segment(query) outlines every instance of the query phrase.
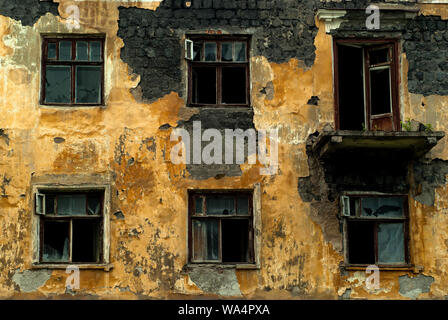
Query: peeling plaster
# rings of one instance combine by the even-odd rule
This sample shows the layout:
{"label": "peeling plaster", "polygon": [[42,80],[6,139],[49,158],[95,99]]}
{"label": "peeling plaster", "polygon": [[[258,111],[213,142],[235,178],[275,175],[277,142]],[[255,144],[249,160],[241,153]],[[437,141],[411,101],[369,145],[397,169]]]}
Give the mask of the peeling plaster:
{"label": "peeling plaster", "polygon": [[46,283],[51,277],[52,271],[44,269],[42,270],[26,270],[23,272],[16,271],[13,276],[13,280],[19,287],[22,292],[27,292],[27,293],[35,291]]}
{"label": "peeling plaster", "polygon": [[195,268],[189,272],[189,277],[194,284],[200,289],[206,293],[210,293],[215,294],[222,296],[233,297],[242,296],[240,288],[236,274],[234,269],[224,269],[218,270],[214,268]]}
{"label": "peeling plaster", "polygon": [[400,288],[399,292],[402,296],[407,297],[413,299],[417,299],[422,293],[426,293],[430,291],[431,286],[434,281],[434,278],[430,276],[426,276],[420,273],[418,276],[412,278],[407,275],[400,276],[399,279]]}

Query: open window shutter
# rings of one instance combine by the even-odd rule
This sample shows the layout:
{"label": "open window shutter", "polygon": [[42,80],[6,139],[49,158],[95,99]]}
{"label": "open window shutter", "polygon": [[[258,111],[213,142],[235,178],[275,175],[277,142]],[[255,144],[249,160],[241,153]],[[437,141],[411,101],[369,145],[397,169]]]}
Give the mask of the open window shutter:
{"label": "open window shutter", "polygon": [[185,42],[185,59],[189,60],[193,60],[193,41],[186,39]]}
{"label": "open window shutter", "polygon": [[350,198],[347,196],[341,196],[342,214],[344,216],[350,216]]}
{"label": "open window shutter", "polygon": [[35,204],[35,210],[36,214],[43,215],[45,215],[45,195],[40,193],[36,193]]}

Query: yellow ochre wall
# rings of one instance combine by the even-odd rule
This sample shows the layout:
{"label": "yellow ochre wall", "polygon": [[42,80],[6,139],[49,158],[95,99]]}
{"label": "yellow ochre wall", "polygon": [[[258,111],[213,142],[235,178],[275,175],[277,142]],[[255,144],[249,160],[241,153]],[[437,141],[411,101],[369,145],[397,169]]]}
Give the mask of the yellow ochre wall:
{"label": "yellow ochre wall", "polygon": [[[422,269],[411,271],[381,271],[381,288],[369,290],[365,284],[366,273],[362,270],[341,273],[339,265],[343,260],[342,243],[325,240],[323,229],[338,229],[337,220],[321,221],[298,194],[297,179],[309,175],[305,141],[310,134],[334,123],[333,68],[332,37],[325,32],[324,22],[317,20],[318,33],[315,39],[316,59],[312,67],[306,68],[303,62],[295,59],[279,64],[260,56],[251,56],[251,98],[256,128],[279,128],[279,173],[272,176],[260,176],[259,165],[241,164],[242,176],[202,180],[192,179],[184,165],[174,165],[168,160],[171,130],[159,130],[160,126],[168,123],[174,128],[178,120],[189,120],[198,110],[186,106],[186,100],[174,91],[151,103],[138,101],[130,90],[138,86],[140,79],[120,57],[120,50],[124,44],[118,36],[118,6],[128,4],[117,1],[76,1],[80,9],[81,29],[69,31],[65,23],[65,8],[76,2],[59,0],[59,17],[49,13],[39,18],[33,26],[22,26],[21,22],[0,15],[0,126],[4,131],[0,138],[0,298],[78,298],[95,299],[180,298],[188,296],[225,297],[240,297],[252,299],[338,299],[351,288],[350,298],[390,299],[409,299],[399,293],[399,276],[416,277],[418,273],[434,278],[429,292],[421,293],[418,298],[442,299],[448,295],[448,234],[445,227],[448,223],[448,186],[436,188],[436,203],[434,207],[426,206],[410,198],[410,235],[411,261]],[[32,223],[33,207],[32,180],[59,174],[67,184],[73,175],[110,177],[112,189],[110,233],[110,270],[80,270],[80,289],[66,293],[65,281],[68,275],[62,270],[32,269]],[[261,187],[261,235],[260,268],[253,270],[234,270],[240,295],[202,291],[183,269],[187,262],[187,189],[252,189],[259,182]],[[39,105],[41,33],[106,33],[105,66],[105,107],[68,108]],[[432,124],[435,131],[448,131],[448,96],[421,96],[407,91],[407,56],[402,52],[400,78],[401,117]],[[448,5],[421,5],[421,13],[441,15],[445,20],[448,16]],[[448,148],[443,139],[429,154],[430,158],[448,160]],[[134,2],[133,6],[156,11],[157,4]],[[311,96],[319,96],[319,106],[306,104]],[[126,218],[118,220],[112,213],[121,210]],[[260,89],[271,88],[267,95],[260,94]],[[55,143],[54,137],[66,139],[61,143]]]}

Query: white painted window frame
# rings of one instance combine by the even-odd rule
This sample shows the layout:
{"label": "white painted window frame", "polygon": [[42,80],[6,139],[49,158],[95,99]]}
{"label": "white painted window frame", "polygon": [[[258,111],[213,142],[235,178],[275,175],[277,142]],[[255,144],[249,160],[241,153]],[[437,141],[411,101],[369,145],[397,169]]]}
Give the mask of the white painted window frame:
{"label": "white painted window frame", "polygon": [[101,263],[83,264],[78,265],[80,269],[103,269],[108,271],[113,267],[110,263],[110,227],[111,205],[111,189],[110,185],[104,184],[87,184],[65,185],[43,184],[37,184],[32,186],[32,202],[31,206],[32,218],[32,266],[35,268],[66,269],[70,265],[75,265],[72,263],[68,263],[56,264],[40,262],[40,221],[42,214],[38,214],[36,211],[36,203],[37,195],[41,195],[43,192],[47,191],[64,192],[71,191],[75,192],[80,191],[100,191],[104,192],[103,209],[103,237],[102,241],[103,251],[103,259]]}

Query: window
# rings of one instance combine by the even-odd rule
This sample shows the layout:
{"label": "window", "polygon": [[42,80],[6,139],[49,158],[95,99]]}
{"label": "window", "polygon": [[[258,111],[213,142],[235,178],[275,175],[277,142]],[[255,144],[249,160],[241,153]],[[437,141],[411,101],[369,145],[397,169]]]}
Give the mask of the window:
{"label": "window", "polygon": [[373,130],[396,131],[400,130],[400,125],[398,101],[398,42],[388,42],[373,40],[366,41],[352,40],[335,40],[335,69],[336,123],[337,129],[346,130]]}
{"label": "window", "polygon": [[408,230],[407,196],[387,196],[367,195],[365,196],[343,196],[341,200],[342,206],[342,214],[344,223],[346,262],[351,265],[370,265],[374,264],[380,266],[404,266],[409,263],[407,246]]}
{"label": "window", "polygon": [[103,222],[104,190],[78,191],[70,191],[62,192],[58,190],[47,190],[36,193],[36,204],[35,212],[40,217],[39,224],[39,237],[40,241],[39,250],[39,263],[99,263],[103,262]]}
{"label": "window", "polygon": [[42,66],[41,104],[48,105],[103,105],[104,59],[104,38],[92,37],[90,38],[43,38]]}
{"label": "window", "polygon": [[196,106],[249,106],[249,74],[248,49],[249,43],[247,38],[225,37],[217,38],[197,38],[193,37],[186,43],[186,50],[192,50],[192,57],[188,53],[189,63],[189,104]]}
{"label": "window", "polygon": [[248,192],[223,193],[211,192],[191,192],[190,199],[189,225],[190,261],[194,263],[220,263],[235,264],[254,263],[253,226],[253,216],[252,193]]}

